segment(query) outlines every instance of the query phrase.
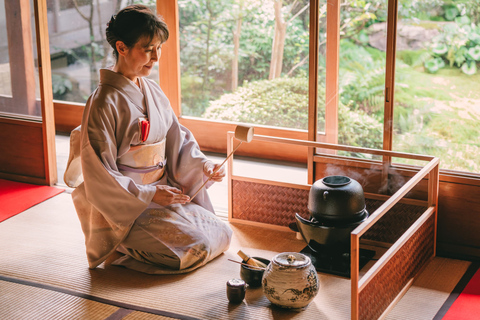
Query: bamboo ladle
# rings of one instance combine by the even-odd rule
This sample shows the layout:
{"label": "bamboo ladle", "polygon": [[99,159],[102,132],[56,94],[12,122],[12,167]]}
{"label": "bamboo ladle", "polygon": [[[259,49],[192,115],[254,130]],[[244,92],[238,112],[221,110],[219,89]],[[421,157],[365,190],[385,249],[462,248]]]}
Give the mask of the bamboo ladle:
{"label": "bamboo ladle", "polygon": [[247,142],[248,143],[252,141],[254,133],[254,127],[250,126],[242,125],[237,125],[236,129],[235,130],[235,138],[240,141],[239,142],[237,146],[235,147],[233,151],[231,151],[221,165],[217,167],[204,183],[202,185],[194,194],[190,199],[189,202],[193,200],[193,199],[201,190],[206,184],[216,173],[218,171],[240,146],[243,142]]}

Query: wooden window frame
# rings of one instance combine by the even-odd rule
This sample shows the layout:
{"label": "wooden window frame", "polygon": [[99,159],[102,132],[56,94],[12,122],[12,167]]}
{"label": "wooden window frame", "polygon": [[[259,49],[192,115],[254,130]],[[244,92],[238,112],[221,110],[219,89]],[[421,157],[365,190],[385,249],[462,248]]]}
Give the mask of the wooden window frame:
{"label": "wooden window frame", "polygon": [[[177,0],[164,0],[162,1],[157,1],[157,12],[164,17],[170,31],[170,39],[162,46],[162,57],[159,62],[160,84],[170,101],[171,105],[179,119],[180,123],[190,129],[203,149],[202,150],[214,152],[226,153],[227,145],[227,132],[235,129],[235,124],[218,121],[212,121],[196,118],[181,115],[181,105],[179,39],[179,18]],[[307,150],[304,148],[295,148],[283,149],[279,147],[272,147],[254,143],[254,144],[242,146],[236,153],[254,157],[267,158],[288,161],[303,162],[307,163]],[[269,127],[255,127],[256,134],[277,136],[296,139],[308,139],[308,131]],[[310,76],[309,87],[310,97],[315,97],[309,99],[309,105],[316,102],[316,79],[317,67],[310,62]],[[321,136],[319,139],[324,140]],[[308,110],[311,112],[312,108]]]}
{"label": "wooden window frame", "polygon": [[[0,102],[3,110],[0,115],[0,123],[2,127],[0,131],[0,138],[4,141],[0,148],[0,153],[5,157],[0,157],[1,178],[34,183],[52,185],[57,182],[57,175],[55,141],[55,127],[51,75],[47,13],[46,1],[33,1],[33,19],[31,15],[31,5],[29,0],[10,0],[5,2],[5,6],[10,69],[15,71],[10,73],[12,90],[12,96],[0,96]],[[40,101],[35,98],[35,57],[38,70]],[[32,34],[32,18],[35,25],[35,38]],[[33,39],[36,39],[36,58],[34,48]],[[41,115],[36,115],[36,110],[40,110]]]}
{"label": "wooden window frame", "polygon": [[[311,24],[310,30],[309,89],[309,115],[308,130],[301,130],[259,126],[254,129],[256,134],[336,144],[338,143],[338,83],[340,31],[340,3],[336,0],[327,0],[327,35],[326,78],[325,132],[317,132],[317,126],[318,36],[319,28],[318,23]],[[235,130],[236,123],[208,120],[181,115],[180,57],[179,30],[179,16],[177,0],[157,0],[157,13],[163,16],[170,29],[170,38],[162,48],[162,57],[159,62],[159,82],[180,122],[191,130],[204,151],[226,153],[227,147],[227,132]],[[398,0],[388,0],[386,69],[384,107],[384,117],[383,150],[392,151],[396,40]],[[317,151],[313,148],[301,148],[291,147],[287,149],[276,146],[268,146],[257,143],[243,145],[236,153],[240,155],[277,160],[307,163],[309,168],[309,183],[313,183],[314,167],[310,164]],[[80,124],[83,111],[83,104],[60,101],[54,101],[56,129],[67,133]],[[467,179],[469,183],[480,178],[480,173],[468,173],[449,170],[441,170],[447,180],[462,180]],[[311,0],[310,21],[318,21],[319,0]],[[385,162],[391,165],[391,159],[385,158]]]}
{"label": "wooden window frame", "polygon": [[[337,143],[338,129],[338,82],[340,26],[339,27],[340,4],[335,0],[328,0],[327,19],[327,35],[326,92],[327,102],[325,116],[325,133],[317,132],[318,49],[318,23],[311,24],[309,72],[309,115],[308,130],[302,130],[260,126],[255,128],[255,134],[267,135],[295,139],[332,143]],[[162,46],[162,57],[159,62],[159,82],[181,124],[190,129],[204,151],[226,153],[227,145],[227,132],[235,129],[236,123],[208,120],[181,115],[180,59],[179,28],[179,16],[177,0],[163,0],[157,2],[157,13],[163,16],[170,30],[170,39]],[[246,144],[236,152],[240,155],[246,155],[254,157],[306,163],[311,163],[315,152],[313,148],[308,149],[295,147],[283,149],[278,146],[273,147],[255,143],[250,145]],[[68,132],[80,124],[83,108],[82,104],[59,101],[54,102],[55,110],[56,128],[60,131]],[[311,0],[310,21],[318,21],[319,0]],[[313,172],[313,167],[309,171]]]}

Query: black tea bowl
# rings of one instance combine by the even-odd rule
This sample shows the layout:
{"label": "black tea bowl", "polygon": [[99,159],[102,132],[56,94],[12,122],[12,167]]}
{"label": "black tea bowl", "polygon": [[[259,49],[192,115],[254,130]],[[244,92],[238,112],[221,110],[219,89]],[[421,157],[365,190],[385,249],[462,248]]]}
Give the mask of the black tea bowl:
{"label": "black tea bowl", "polygon": [[[260,287],[262,284],[262,279],[264,271],[265,270],[254,267],[250,267],[244,264],[241,265],[240,273],[240,277],[251,287]],[[266,264],[267,266],[270,262],[270,260],[259,257],[252,257],[255,259]]]}

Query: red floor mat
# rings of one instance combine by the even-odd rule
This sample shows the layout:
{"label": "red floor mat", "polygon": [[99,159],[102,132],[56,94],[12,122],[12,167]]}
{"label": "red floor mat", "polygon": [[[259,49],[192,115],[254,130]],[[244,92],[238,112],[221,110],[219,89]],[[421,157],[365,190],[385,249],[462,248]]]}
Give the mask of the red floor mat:
{"label": "red floor mat", "polygon": [[39,203],[64,191],[63,189],[47,186],[42,186],[23,183],[0,179],[0,222],[5,220]]}
{"label": "red floor mat", "polygon": [[445,320],[459,320],[480,319],[480,269],[478,269],[471,279],[460,294],[456,300],[455,300],[442,319]]}

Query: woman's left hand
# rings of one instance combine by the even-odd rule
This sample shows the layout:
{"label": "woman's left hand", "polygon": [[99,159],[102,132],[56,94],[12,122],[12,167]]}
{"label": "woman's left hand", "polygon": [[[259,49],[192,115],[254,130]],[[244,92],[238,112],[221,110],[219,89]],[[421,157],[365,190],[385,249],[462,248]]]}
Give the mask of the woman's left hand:
{"label": "woman's left hand", "polygon": [[[217,182],[221,182],[225,176],[225,168],[219,164],[217,164],[211,161],[207,161],[204,166],[204,172],[207,177],[211,176],[213,172],[215,172],[215,173],[211,178],[212,181]],[[218,171],[214,171],[217,170],[218,168]]]}

